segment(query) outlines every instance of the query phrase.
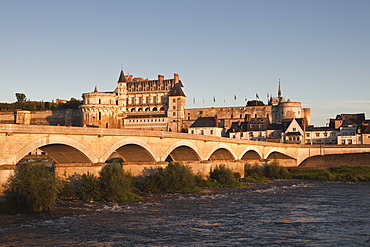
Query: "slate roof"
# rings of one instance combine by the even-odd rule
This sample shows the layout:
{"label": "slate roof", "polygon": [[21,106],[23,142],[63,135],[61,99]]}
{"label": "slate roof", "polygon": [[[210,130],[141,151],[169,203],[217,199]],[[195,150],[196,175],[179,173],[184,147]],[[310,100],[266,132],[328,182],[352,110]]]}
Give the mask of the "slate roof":
{"label": "slate roof", "polygon": [[370,134],[370,125],[368,125],[363,131],[362,133],[366,134]]}
{"label": "slate roof", "polygon": [[180,82],[176,83],[172,89],[171,90],[169,94],[169,96],[182,96],[186,97],[182,89],[182,85],[181,80]]}
{"label": "slate roof", "polygon": [[362,124],[365,120],[365,114],[363,113],[359,113],[361,114],[341,114],[336,116],[336,120],[343,120],[342,126],[345,125],[357,125],[357,126]]}
{"label": "slate roof", "polygon": [[190,126],[191,128],[196,127],[217,127],[216,123],[217,119],[216,117],[200,117]]}
{"label": "slate roof", "polygon": [[[283,120],[282,125],[282,131],[285,132],[290,125],[293,120],[293,119],[291,120]],[[303,128],[303,120],[304,122],[303,118],[295,118],[295,119],[301,128],[302,130]]]}
{"label": "slate roof", "polygon": [[125,79],[123,70],[121,70],[120,75],[118,81],[119,82],[126,82],[126,79]]}

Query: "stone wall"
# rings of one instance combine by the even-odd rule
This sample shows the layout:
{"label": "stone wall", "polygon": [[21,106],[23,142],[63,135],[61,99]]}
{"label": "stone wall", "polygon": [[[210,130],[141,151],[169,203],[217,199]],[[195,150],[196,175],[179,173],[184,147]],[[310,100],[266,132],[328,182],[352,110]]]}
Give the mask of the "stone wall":
{"label": "stone wall", "polygon": [[11,124],[15,122],[15,119],[14,112],[0,112],[0,124]]}
{"label": "stone wall", "polygon": [[58,125],[65,126],[63,125],[81,126],[82,122],[82,114],[80,109],[63,109],[59,110],[55,110],[35,111],[27,111],[5,112],[0,112],[0,124],[11,124],[18,123],[16,124],[35,125]]}
{"label": "stone wall", "polygon": [[299,165],[300,168],[321,168],[338,167],[343,165],[350,166],[370,166],[370,153],[356,153],[354,154],[335,154],[329,155],[313,156],[308,158]]}
{"label": "stone wall", "polygon": [[190,127],[198,117],[212,117],[217,116],[219,120],[223,119],[226,129],[230,128],[232,122],[244,121],[248,121],[252,118],[269,118],[270,122],[272,121],[272,106],[266,105],[268,106],[251,106],[231,107],[209,108],[185,109],[185,114],[183,122],[183,127],[186,129]]}

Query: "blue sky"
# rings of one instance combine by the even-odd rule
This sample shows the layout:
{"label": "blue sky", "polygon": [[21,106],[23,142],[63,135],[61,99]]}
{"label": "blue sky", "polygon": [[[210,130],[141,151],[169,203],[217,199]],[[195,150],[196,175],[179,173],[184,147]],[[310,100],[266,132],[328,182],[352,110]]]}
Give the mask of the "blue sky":
{"label": "blue sky", "polygon": [[39,1],[1,0],[0,5],[0,102],[15,102],[15,93],[23,92],[32,100],[50,101],[57,99],[81,98],[82,93],[92,91],[96,85],[100,91],[114,91],[122,65],[125,72],[137,76],[154,79],[160,74],[173,79],[173,73],[178,73],[185,87],[188,108],[200,107],[237,106],[245,105],[244,99],[255,99],[256,94],[266,103],[268,93],[276,96],[278,83],[280,79],[284,96],[292,101],[301,101],[303,107],[311,107],[312,123],[323,127],[328,120],[341,113],[365,113],[370,119],[370,0],[301,0],[236,0],[230,1],[206,0],[94,1],[51,0]]}

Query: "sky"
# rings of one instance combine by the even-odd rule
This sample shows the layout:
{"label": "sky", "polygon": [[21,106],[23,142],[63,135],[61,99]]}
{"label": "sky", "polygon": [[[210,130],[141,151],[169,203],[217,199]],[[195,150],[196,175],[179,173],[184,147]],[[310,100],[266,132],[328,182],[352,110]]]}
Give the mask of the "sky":
{"label": "sky", "polygon": [[137,0],[133,1],[117,0],[66,0],[62,1],[48,0],[0,0],[0,102],[16,102],[15,93],[24,93],[29,100],[51,101],[57,99],[81,98],[82,93],[93,91],[95,86],[101,91],[114,91],[121,68],[128,74],[155,80],[159,74],[172,79],[174,73],[178,73],[184,85],[187,98],[187,108],[235,106],[245,106],[245,99],[254,100],[258,94],[259,99],[267,103],[267,93],[277,97],[278,83],[280,79],[283,96],[292,101],[301,102],[303,108],[311,108],[311,121],[316,126],[325,126],[329,119],[341,113],[364,113],[370,119],[370,1],[366,0],[222,0]]}

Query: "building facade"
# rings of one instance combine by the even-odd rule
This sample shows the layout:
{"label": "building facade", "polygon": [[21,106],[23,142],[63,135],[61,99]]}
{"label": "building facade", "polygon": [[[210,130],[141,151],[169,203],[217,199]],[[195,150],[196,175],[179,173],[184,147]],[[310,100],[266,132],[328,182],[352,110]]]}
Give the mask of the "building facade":
{"label": "building facade", "polygon": [[[154,80],[144,79],[127,75],[121,70],[117,83],[116,89],[111,92],[99,92],[96,86],[93,92],[83,94],[83,103],[81,107],[82,115],[82,121],[84,126],[93,126],[103,128],[128,128],[157,130],[182,132],[187,132],[191,125],[200,117],[215,117],[223,123],[224,128],[229,129],[234,121],[255,121],[252,119],[267,119],[268,123],[278,124],[287,119],[302,118],[309,124],[311,120],[310,109],[302,108],[300,102],[291,102],[283,97],[279,80],[278,97],[270,97],[267,105],[259,106],[226,107],[212,108],[208,108],[186,109],[186,97],[183,90],[184,88],[178,74],[174,74],[174,78],[170,79],[166,79],[161,74]],[[253,135],[259,137],[263,137],[255,132]]]}
{"label": "building facade", "polygon": [[126,75],[121,69],[116,89],[111,92],[99,92],[95,86],[94,92],[82,94],[83,102],[81,106],[81,110],[83,114],[83,122],[84,126],[94,126],[104,128],[129,128],[159,130],[170,131],[180,131],[182,119],[184,118],[184,111],[186,104],[186,97],[183,91],[183,86],[179,78],[178,74],[174,74],[174,79],[165,79],[163,75],[158,75],[158,79],[154,80],[150,80]]}

